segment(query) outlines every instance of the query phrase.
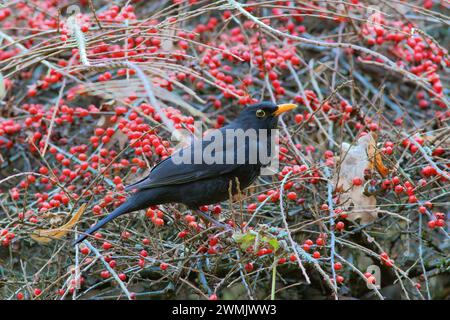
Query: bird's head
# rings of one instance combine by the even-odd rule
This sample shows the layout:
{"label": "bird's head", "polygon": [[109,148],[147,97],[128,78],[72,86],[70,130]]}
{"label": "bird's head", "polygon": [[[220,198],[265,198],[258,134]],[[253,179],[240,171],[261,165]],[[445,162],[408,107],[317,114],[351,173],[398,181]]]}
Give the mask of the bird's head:
{"label": "bird's head", "polygon": [[278,117],[283,113],[292,110],[296,108],[296,104],[283,104],[277,105],[271,102],[261,102],[245,107],[244,109],[239,115],[235,122],[235,123],[239,123],[240,126],[245,128],[262,129],[274,129],[277,127]]}

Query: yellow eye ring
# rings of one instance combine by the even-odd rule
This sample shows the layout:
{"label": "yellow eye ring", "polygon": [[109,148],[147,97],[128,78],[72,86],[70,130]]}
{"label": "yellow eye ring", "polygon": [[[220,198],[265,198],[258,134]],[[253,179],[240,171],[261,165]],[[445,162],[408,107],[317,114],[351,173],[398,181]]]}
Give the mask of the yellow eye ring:
{"label": "yellow eye ring", "polygon": [[256,116],[259,118],[263,118],[266,114],[264,110],[260,109],[259,108],[256,112]]}

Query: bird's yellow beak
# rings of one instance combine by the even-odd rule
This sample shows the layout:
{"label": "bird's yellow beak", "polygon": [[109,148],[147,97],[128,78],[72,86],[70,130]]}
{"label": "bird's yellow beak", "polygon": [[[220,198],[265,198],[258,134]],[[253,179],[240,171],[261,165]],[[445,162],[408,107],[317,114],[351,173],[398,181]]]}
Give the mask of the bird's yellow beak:
{"label": "bird's yellow beak", "polygon": [[278,107],[277,109],[273,114],[274,116],[278,116],[283,113],[294,109],[298,106],[295,104],[281,104],[276,106]]}

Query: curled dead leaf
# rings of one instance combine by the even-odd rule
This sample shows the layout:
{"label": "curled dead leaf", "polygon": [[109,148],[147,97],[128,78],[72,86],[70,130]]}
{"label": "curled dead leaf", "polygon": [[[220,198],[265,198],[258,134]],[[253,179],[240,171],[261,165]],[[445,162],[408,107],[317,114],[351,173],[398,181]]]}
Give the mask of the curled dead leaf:
{"label": "curled dead leaf", "polygon": [[87,204],[83,204],[67,223],[62,226],[57,228],[44,230],[40,229],[36,231],[32,234],[30,236],[33,240],[41,244],[46,244],[50,242],[55,239],[60,239],[67,234],[72,227],[76,224],[84,212],[86,205]]}
{"label": "curled dead leaf", "polygon": [[376,206],[376,198],[373,196],[368,196],[364,194],[364,184],[358,186],[353,184],[353,178],[362,178],[366,169],[371,167],[371,163],[369,157],[369,146],[374,143],[373,135],[368,134],[360,137],[355,145],[351,145],[347,143],[343,143],[340,158],[341,161],[339,170],[335,170],[332,183],[336,186],[336,190],[344,190],[339,195],[343,210],[348,210],[352,205],[353,207],[348,213],[348,219],[353,221],[359,219],[363,225],[374,220],[378,217],[378,210]]}

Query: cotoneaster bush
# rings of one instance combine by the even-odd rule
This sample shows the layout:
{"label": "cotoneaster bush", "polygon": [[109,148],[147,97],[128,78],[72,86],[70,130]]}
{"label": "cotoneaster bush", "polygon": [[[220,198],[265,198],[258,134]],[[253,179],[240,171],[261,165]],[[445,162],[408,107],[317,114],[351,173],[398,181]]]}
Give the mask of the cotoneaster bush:
{"label": "cotoneaster bush", "polygon": [[[266,298],[288,299],[349,297],[375,299],[382,297],[412,299],[448,297],[448,223],[448,69],[450,61],[445,45],[445,25],[440,18],[449,12],[444,2],[421,0],[388,4],[357,0],[341,3],[314,1],[277,1],[237,3],[233,1],[171,1],[163,5],[156,1],[133,1],[116,5],[94,0],[95,15],[87,1],[80,1],[80,13],[70,17],[62,1],[15,2],[0,10],[0,66],[4,95],[0,108],[0,270],[3,283],[0,296],[7,299],[48,299],[185,298],[189,299]],[[89,246],[71,247],[76,232],[84,229],[125,201],[124,187],[176,150],[170,127],[195,132],[194,121],[202,120],[205,128],[220,128],[248,104],[261,100],[298,103],[297,113],[283,118],[280,124],[280,170],[276,175],[263,177],[234,201],[199,208],[235,228],[235,236],[225,235],[180,205],[159,206],[118,219],[94,235]],[[376,148],[389,172],[383,176],[375,167],[352,179],[349,189],[362,187],[365,193],[376,198],[379,218],[366,224],[351,220],[352,208],[339,201],[344,192],[332,184],[332,175],[338,174],[343,155],[342,143],[354,144],[367,133],[376,136]],[[78,224],[61,237],[43,245],[30,238],[35,231],[63,226],[84,202],[86,206]],[[380,268],[381,281],[367,270],[371,264]],[[157,104],[150,100],[145,81],[150,82]],[[276,267],[276,292],[271,291],[272,275]],[[381,284],[378,290],[367,289],[367,284]]]}

